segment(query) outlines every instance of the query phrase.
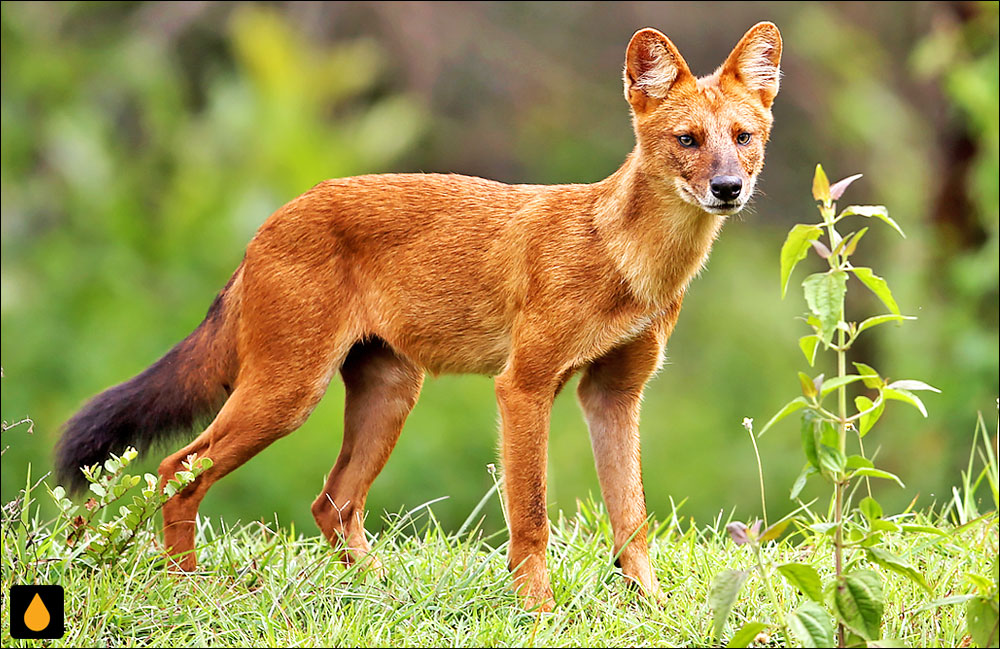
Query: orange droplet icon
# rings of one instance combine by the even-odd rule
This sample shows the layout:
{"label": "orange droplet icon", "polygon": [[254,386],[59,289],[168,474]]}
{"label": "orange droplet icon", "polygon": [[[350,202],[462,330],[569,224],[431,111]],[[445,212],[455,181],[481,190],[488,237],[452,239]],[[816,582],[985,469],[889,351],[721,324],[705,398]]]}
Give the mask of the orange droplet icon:
{"label": "orange droplet icon", "polygon": [[31,630],[35,632],[41,632],[50,624],[50,614],[37,592],[33,598],[25,612],[24,617],[25,625]]}

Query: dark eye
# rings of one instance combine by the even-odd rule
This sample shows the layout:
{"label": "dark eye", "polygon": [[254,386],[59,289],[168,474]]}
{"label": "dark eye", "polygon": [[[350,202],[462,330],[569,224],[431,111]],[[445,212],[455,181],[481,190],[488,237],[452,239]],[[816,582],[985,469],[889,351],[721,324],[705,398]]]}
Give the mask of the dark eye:
{"label": "dark eye", "polygon": [[690,134],[685,134],[678,136],[678,140],[681,145],[686,148],[690,148],[696,145],[695,139]]}
{"label": "dark eye", "polygon": [[751,133],[743,132],[738,135],[736,139],[737,143],[741,145],[745,145],[749,143],[751,139]]}

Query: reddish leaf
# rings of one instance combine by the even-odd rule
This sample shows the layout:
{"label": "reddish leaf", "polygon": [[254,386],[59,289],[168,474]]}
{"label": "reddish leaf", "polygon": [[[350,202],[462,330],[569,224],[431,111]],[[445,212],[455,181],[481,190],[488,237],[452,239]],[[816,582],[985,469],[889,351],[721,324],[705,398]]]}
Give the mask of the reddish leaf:
{"label": "reddish leaf", "polygon": [[810,241],[812,246],[819,256],[824,259],[828,259],[831,253],[829,249],[821,242],[817,240]]}
{"label": "reddish leaf", "polygon": [[742,545],[749,542],[749,538],[747,534],[747,526],[743,523],[739,521],[735,521],[726,525],[726,529],[735,543],[738,545]]}
{"label": "reddish leaf", "polygon": [[862,174],[855,174],[839,181],[830,186],[829,192],[832,200],[836,201],[841,197],[848,186],[858,179],[862,177]]}

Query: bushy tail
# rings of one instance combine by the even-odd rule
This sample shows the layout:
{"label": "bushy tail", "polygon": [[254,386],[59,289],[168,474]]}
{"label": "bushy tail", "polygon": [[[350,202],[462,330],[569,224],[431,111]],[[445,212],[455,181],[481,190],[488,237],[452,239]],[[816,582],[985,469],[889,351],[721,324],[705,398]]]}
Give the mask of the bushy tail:
{"label": "bushy tail", "polygon": [[93,398],[67,422],[56,450],[56,467],[58,479],[69,489],[78,490],[87,485],[79,467],[101,463],[112,453],[120,454],[130,445],[144,452],[155,444],[191,430],[198,424],[214,416],[228,398],[237,370],[235,329],[239,308],[237,281],[241,273],[238,269],[227,286],[216,298],[202,323],[187,337],[151,366],[130,380],[108,389]]}

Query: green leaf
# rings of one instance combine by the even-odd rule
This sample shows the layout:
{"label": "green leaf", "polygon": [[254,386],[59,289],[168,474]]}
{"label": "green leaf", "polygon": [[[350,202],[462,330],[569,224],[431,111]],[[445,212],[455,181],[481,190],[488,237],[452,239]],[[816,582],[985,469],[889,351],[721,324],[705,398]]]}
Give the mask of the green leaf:
{"label": "green leaf", "polygon": [[738,632],[732,636],[730,640],[726,645],[727,648],[745,648],[754,640],[761,631],[769,626],[765,624],[757,621],[751,621],[744,624]]}
{"label": "green leaf", "polygon": [[769,541],[778,539],[792,521],[790,517],[779,521],[769,527],[763,532],[759,538],[759,543],[764,543]]}
{"label": "green leaf", "polygon": [[870,522],[871,530],[874,532],[884,531],[891,532],[899,532],[900,528],[896,523],[880,519],[876,519]]}
{"label": "green leaf", "polygon": [[829,615],[823,607],[813,601],[806,601],[788,615],[787,622],[792,633],[803,647],[834,647],[834,629]]}
{"label": "green leaf", "polygon": [[865,227],[851,237],[843,247],[843,258],[847,259],[855,252],[857,245],[860,240],[869,229]]}
{"label": "green leaf", "polygon": [[810,367],[814,366],[816,353],[819,342],[819,337],[811,334],[800,338],[799,341],[799,345]]}
{"label": "green leaf", "polygon": [[749,574],[747,571],[727,570],[718,574],[712,583],[709,595],[709,604],[713,611],[713,637],[720,638],[726,621],[735,603],[738,594]]}
{"label": "green leaf", "polygon": [[852,375],[833,377],[823,382],[820,391],[821,396],[825,396],[838,388],[863,379],[864,377],[860,375]]}
{"label": "green leaf", "polygon": [[757,435],[759,437],[763,435],[770,427],[788,415],[809,405],[805,398],[801,397],[797,398],[784,405],[781,410],[772,417],[765,425]]}
{"label": "green leaf", "polygon": [[833,421],[822,419],[819,425],[819,443],[829,446],[839,448],[839,435],[837,427]]}
{"label": "green leaf", "polygon": [[998,647],[998,609],[996,600],[978,597],[967,602],[966,607],[966,615],[969,634],[980,647]]}
{"label": "green leaf", "polygon": [[810,310],[818,317],[820,324],[819,334],[824,344],[829,344],[843,315],[844,296],[846,292],[846,272],[840,270],[810,275],[803,282],[805,297]]}
{"label": "green leaf", "polygon": [[854,476],[865,476],[891,480],[895,481],[901,487],[905,487],[905,486],[899,477],[890,472],[874,468],[866,468],[862,467],[854,471]]}
{"label": "green leaf", "polygon": [[812,186],[812,193],[816,201],[821,201],[825,205],[831,203],[830,183],[821,165],[817,163]]}
{"label": "green leaf", "polygon": [[888,224],[905,239],[905,235],[900,227],[889,215],[887,209],[883,206],[871,206],[853,205],[847,207],[838,215],[837,219],[853,215],[878,218]]}
{"label": "green leaf", "polygon": [[846,459],[843,453],[836,447],[820,444],[817,448],[817,453],[821,469],[832,478],[837,478],[845,472],[846,468]]}
{"label": "green leaf", "polygon": [[853,364],[858,371],[864,378],[862,379],[865,386],[871,389],[882,389],[884,382],[876,371],[871,367],[863,363],[855,362]]}
{"label": "green leaf", "polygon": [[839,448],[839,435],[833,423],[822,419],[818,424],[819,428],[819,438],[816,443],[816,453],[820,469],[827,477],[836,478],[842,475],[846,468],[846,458]]}
{"label": "green leaf", "polygon": [[781,294],[784,299],[789,280],[793,270],[797,263],[806,257],[812,241],[818,239],[822,234],[822,229],[817,225],[796,224],[789,232],[782,247],[780,255],[781,267]]}
{"label": "green leaf", "polygon": [[817,394],[816,387],[812,379],[802,372],[798,372],[798,376],[800,381],[801,387],[803,394],[806,398],[814,398]]}
{"label": "green leaf", "polygon": [[811,411],[806,411],[802,416],[800,428],[800,435],[803,451],[810,465],[817,469],[820,468],[817,449],[818,437],[817,429],[819,422],[815,413]]}
{"label": "green leaf", "polygon": [[852,232],[847,235],[839,240],[839,241],[830,252],[832,255],[836,255],[846,248],[850,241],[854,236],[857,232]]}
{"label": "green leaf", "polygon": [[879,503],[873,498],[869,496],[862,499],[859,504],[858,508],[869,522],[882,518],[883,514],[883,510]]}
{"label": "green leaf", "polygon": [[[880,402],[879,406],[867,414],[862,415],[858,420],[858,430],[859,436],[863,438],[870,430],[880,417],[884,409],[884,402]],[[855,405],[859,413],[864,412],[873,408],[874,404],[868,397],[862,396],[855,397]]]}
{"label": "green leaf", "polygon": [[903,389],[894,389],[886,387],[882,392],[884,399],[891,399],[901,401],[909,404],[918,409],[925,418],[928,416],[925,406],[920,399],[907,390]]}
{"label": "green leaf", "polygon": [[892,389],[900,389],[908,391],[912,391],[914,390],[921,391],[921,390],[939,393],[942,392],[938,389],[921,381],[915,380],[896,380],[886,386],[886,387]]}
{"label": "green leaf", "polygon": [[858,333],[864,331],[877,325],[892,321],[900,322],[904,320],[915,320],[917,317],[909,316],[905,316],[893,314],[887,314],[868,318],[861,322],[858,327]]}
{"label": "green leaf", "polygon": [[793,484],[789,496],[791,500],[795,500],[801,492],[805,485],[809,476],[817,473],[817,468],[810,463],[807,463],[803,468]]}
{"label": "green leaf", "polygon": [[898,306],[894,299],[888,286],[884,279],[874,274],[870,268],[864,267],[853,267],[851,270],[859,280],[867,286],[885,305],[895,315],[900,315],[900,311]]}
{"label": "green leaf", "polygon": [[874,467],[873,463],[868,459],[860,455],[852,455],[847,457],[845,466],[849,469],[868,468]]}
{"label": "green leaf", "polygon": [[815,569],[806,564],[798,563],[781,564],[776,568],[786,579],[789,583],[800,591],[810,599],[816,602],[823,602],[823,591],[821,581],[819,576]]}
{"label": "green leaf", "polygon": [[837,619],[852,631],[869,641],[877,640],[880,636],[880,626],[884,608],[882,587],[878,574],[872,571],[862,570],[843,575],[832,583],[827,593],[827,603]]}
{"label": "green leaf", "polygon": [[887,569],[897,573],[906,577],[923,588],[928,593],[932,592],[923,575],[909,564],[899,557],[883,549],[876,547],[871,547],[866,549],[869,559]]}
{"label": "green leaf", "polygon": [[914,532],[932,534],[944,537],[948,536],[948,533],[931,525],[907,524],[900,525],[900,529],[905,532]]}

